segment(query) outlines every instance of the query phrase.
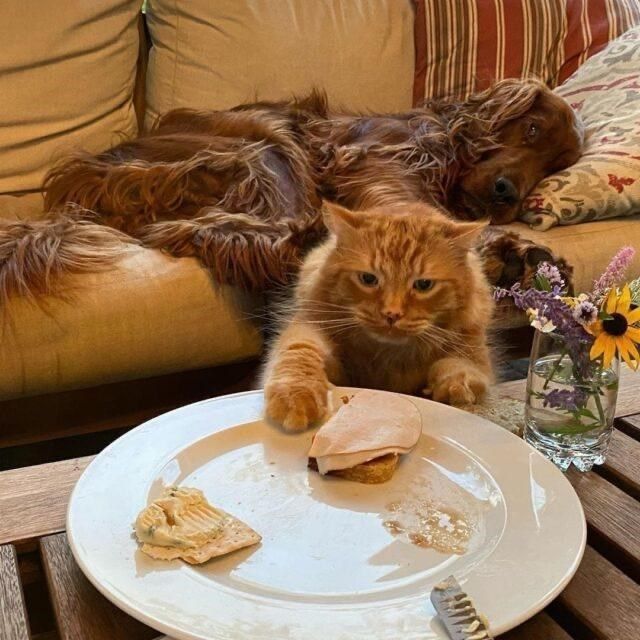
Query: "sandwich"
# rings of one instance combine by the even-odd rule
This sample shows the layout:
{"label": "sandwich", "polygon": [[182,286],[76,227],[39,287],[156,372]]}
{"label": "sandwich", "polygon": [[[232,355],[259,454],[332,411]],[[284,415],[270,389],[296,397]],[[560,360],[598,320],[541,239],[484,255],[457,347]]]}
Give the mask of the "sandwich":
{"label": "sandwich", "polygon": [[393,476],[401,455],[406,455],[415,447],[422,431],[422,420],[420,412],[415,403],[403,396],[372,391],[360,391],[339,409],[315,434],[309,453],[309,467],[324,475],[328,474],[367,484],[385,483]]}

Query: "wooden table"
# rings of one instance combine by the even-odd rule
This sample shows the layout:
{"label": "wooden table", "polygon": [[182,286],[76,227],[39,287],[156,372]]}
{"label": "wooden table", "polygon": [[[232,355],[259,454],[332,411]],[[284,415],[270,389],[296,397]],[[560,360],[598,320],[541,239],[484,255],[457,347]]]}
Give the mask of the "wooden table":
{"label": "wooden table", "polygon": [[[91,586],[78,569],[72,557],[64,534],[66,509],[71,490],[91,458],[81,458],[0,473],[0,640],[145,640],[158,637],[158,633],[139,623],[114,607]],[[501,640],[570,640],[575,639],[638,640],[640,636],[640,451],[640,376],[623,376],[611,451],[606,464],[587,474],[569,472],[568,477],[581,499],[588,522],[588,544],[582,564],[570,584],[551,606],[520,627],[502,636]],[[41,601],[25,602],[23,594],[40,581],[46,588],[55,621],[47,628],[30,631],[30,622],[39,617]],[[524,398],[524,381],[498,385],[499,394],[520,399]]]}

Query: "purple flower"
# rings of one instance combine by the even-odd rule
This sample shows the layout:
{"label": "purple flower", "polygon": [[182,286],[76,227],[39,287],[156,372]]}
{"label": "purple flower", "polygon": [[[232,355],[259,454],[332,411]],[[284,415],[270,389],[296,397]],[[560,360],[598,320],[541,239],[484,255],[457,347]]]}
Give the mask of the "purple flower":
{"label": "purple flower", "polygon": [[565,282],[556,266],[547,262],[543,262],[538,267],[536,274],[536,278],[543,279],[549,284],[550,289],[555,289],[562,290],[565,286]]}
{"label": "purple flower", "polygon": [[629,246],[621,249],[618,252],[612,259],[608,266],[598,280],[594,281],[594,287],[591,298],[595,304],[599,306],[602,302],[611,288],[620,282],[635,255],[635,249]]}
{"label": "purple flower", "polygon": [[598,316],[598,308],[593,303],[588,300],[582,300],[576,304],[576,305],[572,310],[572,314],[575,320],[584,327],[594,322]]}
{"label": "purple flower", "polygon": [[517,283],[508,290],[501,289],[496,295],[503,297],[511,297],[518,308],[527,311],[531,309],[537,312],[537,317],[543,316],[547,322],[551,322],[554,326],[553,334],[561,337],[579,375],[583,377],[588,374],[591,362],[589,356],[589,347],[594,339],[574,317],[571,309],[555,292],[543,291],[532,289],[522,290]]}
{"label": "purple flower", "polygon": [[506,297],[510,297],[510,290],[498,287],[494,288],[493,296],[495,301],[500,301],[506,298]]}
{"label": "purple flower", "polygon": [[535,289],[522,290],[518,283],[508,290],[498,289],[496,295],[500,299],[506,297],[511,297],[518,308],[527,311],[531,309],[538,311],[536,315],[541,316],[554,324],[557,329],[556,333],[566,338],[573,336],[583,339],[590,339],[589,335],[580,324],[576,321],[571,312],[571,308],[562,301],[554,292],[542,291]]}
{"label": "purple flower", "polygon": [[575,387],[572,389],[555,389],[548,392],[544,397],[543,406],[548,407],[562,409],[570,412],[577,411],[585,407],[588,397],[587,392],[580,388]]}

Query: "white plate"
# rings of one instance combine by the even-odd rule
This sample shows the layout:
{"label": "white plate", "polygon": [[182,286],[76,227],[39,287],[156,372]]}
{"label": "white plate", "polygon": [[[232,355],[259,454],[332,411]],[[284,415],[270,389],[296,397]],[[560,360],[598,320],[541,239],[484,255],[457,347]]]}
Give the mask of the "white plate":
{"label": "white plate", "polygon": [[[261,420],[263,401],[261,392],[249,392],[193,404],[153,419],[118,439],[92,462],[75,487],[68,512],[68,538],[77,562],[94,585],[120,608],[147,624],[178,639],[255,640],[427,639],[445,637],[428,599],[432,585],[453,572],[488,619],[496,635],[525,621],[552,600],[568,582],[581,560],[586,538],[584,515],[575,492],[559,470],[516,436],[474,415],[422,399],[414,399],[423,414],[424,432],[417,449],[403,459],[390,483],[368,486],[334,478],[323,478],[306,468],[311,433],[289,436]],[[174,483],[201,488],[210,501],[247,522],[264,536],[261,544],[196,567],[152,560],[139,551],[131,530],[136,514],[161,492],[163,486]],[[458,556],[421,548],[392,535],[383,525],[390,502],[423,498],[463,511],[475,529],[466,554]]]}

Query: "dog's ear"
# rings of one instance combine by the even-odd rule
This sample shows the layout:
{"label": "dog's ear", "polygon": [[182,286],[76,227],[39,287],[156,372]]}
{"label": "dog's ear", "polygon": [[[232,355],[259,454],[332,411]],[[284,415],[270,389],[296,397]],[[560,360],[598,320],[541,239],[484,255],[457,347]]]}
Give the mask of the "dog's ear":
{"label": "dog's ear", "polygon": [[326,201],[323,202],[323,219],[328,229],[340,240],[345,240],[356,235],[358,229],[361,225],[362,221],[358,214],[337,204]]}
{"label": "dog's ear", "polygon": [[485,221],[463,222],[453,222],[449,224],[446,233],[448,237],[455,240],[457,245],[470,249],[478,244],[480,236],[490,222],[487,220]]}

